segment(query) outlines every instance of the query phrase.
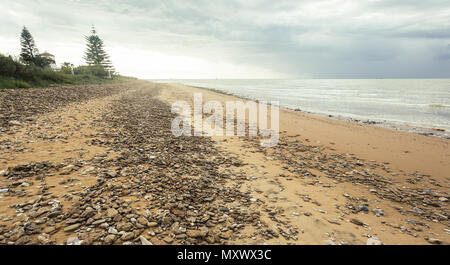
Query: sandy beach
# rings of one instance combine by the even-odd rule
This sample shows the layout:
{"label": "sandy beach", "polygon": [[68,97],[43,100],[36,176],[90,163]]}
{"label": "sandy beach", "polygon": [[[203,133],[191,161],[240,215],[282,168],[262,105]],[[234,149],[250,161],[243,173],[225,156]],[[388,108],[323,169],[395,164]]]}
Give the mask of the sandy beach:
{"label": "sandy beach", "polygon": [[[280,138],[277,147],[265,148],[260,146],[258,137],[174,137],[169,130],[174,115],[170,111],[171,104],[179,99],[192,103],[194,93],[202,93],[204,101],[215,100],[222,102],[241,99],[209,90],[175,84],[160,84],[147,81],[135,81],[121,84],[91,85],[73,89],[69,85],[60,96],[57,87],[51,88],[56,96],[40,93],[39,89],[4,91],[0,93],[2,130],[0,138],[0,244],[7,244],[206,244],[446,244],[450,243],[449,207],[450,140],[355,123],[280,108]],[[70,92],[70,101],[65,97]],[[92,91],[92,95],[82,91]]]}

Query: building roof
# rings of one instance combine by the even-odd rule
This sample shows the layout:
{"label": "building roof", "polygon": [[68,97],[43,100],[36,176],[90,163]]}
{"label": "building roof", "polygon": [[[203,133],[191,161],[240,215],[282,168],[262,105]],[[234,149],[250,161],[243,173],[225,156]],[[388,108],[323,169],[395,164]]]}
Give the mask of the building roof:
{"label": "building roof", "polygon": [[55,57],[55,56],[47,52],[43,52],[45,53],[41,53],[40,55],[46,57]]}

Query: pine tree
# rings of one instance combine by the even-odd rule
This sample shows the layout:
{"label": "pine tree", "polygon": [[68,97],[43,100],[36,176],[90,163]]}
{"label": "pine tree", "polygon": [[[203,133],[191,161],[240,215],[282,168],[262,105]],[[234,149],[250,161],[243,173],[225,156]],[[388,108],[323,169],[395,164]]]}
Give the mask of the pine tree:
{"label": "pine tree", "polygon": [[35,63],[34,62],[36,58],[36,57],[39,53],[37,48],[36,47],[34,40],[31,34],[25,26],[24,26],[22,31],[21,34],[21,52],[20,57],[23,62],[27,64]]}
{"label": "pine tree", "polygon": [[91,36],[86,36],[85,38],[87,42],[87,49],[84,57],[83,57],[88,65],[100,65],[104,67],[108,71],[114,72],[114,68],[110,60],[108,55],[104,49],[104,45],[102,39],[98,36],[94,26],[92,26],[91,32]]}

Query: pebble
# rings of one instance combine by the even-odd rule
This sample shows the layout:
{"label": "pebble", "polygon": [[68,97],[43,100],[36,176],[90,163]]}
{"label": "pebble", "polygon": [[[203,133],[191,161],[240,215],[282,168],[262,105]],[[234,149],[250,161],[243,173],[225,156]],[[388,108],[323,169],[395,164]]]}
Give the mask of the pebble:
{"label": "pebble", "polygon": [[149,241],[145,238],[145,237],[141,235],[140,237],[139,235],[139,238],[141,242],[142,245],[154,245]]}
{"label": "pebble", "polygon": [[433,238],[427,238],[427,241],[432,244],[439,245],[443,244],[441,243],[443,242],[439,239]]}
{"label": "pebble", "polygon": [[81,226],[81,224],[80,223],[76,223],[76,224],[71,225],[64,228],[64,232],[70,232],[75,230]]}
{"label": "pebble", "polygon": [[374,237],[371,237],[367,239],[366,245],[383,245],[383,244],[378,238]]}
{"label": "pebble", "polygon": [[84,240],[81,240],[77,237],[71,237],[67,239],[66,245],[81,245],[83,241]]}

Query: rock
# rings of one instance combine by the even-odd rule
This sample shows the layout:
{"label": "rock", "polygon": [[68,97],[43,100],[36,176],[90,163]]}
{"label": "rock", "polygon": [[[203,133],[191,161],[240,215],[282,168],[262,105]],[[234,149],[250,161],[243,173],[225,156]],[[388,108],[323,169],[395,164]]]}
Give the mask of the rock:
{"label": "rock", "polygon": [[71,225],[64,228],[64,232],[70,232],[75,230],[81,226],[81,224],[80,223],[76,223],[76,224]]}
{"label": "rock", "polygon": [[427,241],[432,244],[439,245],[443,244],[441,243],[443,242],[439,239],[433,238],[427,238]]}
{"label": "rock", "polygon": [[72,171],[75,167],[75,165],[71,165],[73,164],[69,165],[68,165],[61,169],[64,171],[68,172]]}
{"label": "rock", "polygon": [[224,239],[228,239],[232,236],[232,232],[233,231],[229,230],[225,232],[221,232],[219,236]]}
{"label": "rock", "polygon": [[329,239],[325,241],[328,245],[336,245],[336,244],[333,240]]}
{"label": "rock", "polygon": [[118,232],[115,228],[111,227],[108,229],[108,233],[116,235],[118,234]]}
{"label": "rock", "polygon": [[383,213],[382,209],[376,208],[377,209],[373,209],[372,212],[378,217],[382,216],[384,215],[384,211]]}
{"label": "rock", "polygon": [[133,227],[134,226],[130,223],[118,223],[120,224],[116,224],[118,225],[116,226],[118,230],[123,231],[128,231],[132,229]]}
{"label": "rock", "polygon": [[7,188],[2,188],[4,189],[0,189],[0,194],[3,193],[7,193],[9,189]]}
{"label": "rock", "polygon": [[0,176],[5,176],[9,175],[9,171],[7,170],[0,170]]}
{"label": "rock", "polygon": [[200,237],[204,237],[206,234],[206,232],[198,230],[187,230],[186,235],[190,237],[196,238]]}
{"label": "rock", "polygon": [[340,223],[335,219],[327,219],[328,222],[332,224],[340,225]]}
{"label": "rock", "polygon": [[154,227],[158,226],[158,223],[156,222],[148,222],[147,226],[150,227]]}
{"label": "rock", "polygon": [[149,241],[145,238],[145,237],[141,235],[140,237],[139,235],[139,238],[141,242],[142,245],[154,245]]}
{"label": "rock", "polygon": [[107,244],[111,244],[115,241],[116,237],[114,234],[110,234],[108,235],[104,238],[104,242]]}
{"label": "rock", "polygon": [[163,241],[169,244],[171,244],[173,242],[173,238],[169,236],[165,236],[167,237],[163,238]]}
{"label": "rock", "polygon": [[359,226],[364,226],[364,223],[357,219],[353,218],[349,221],[352,223]]}
{"label": "rock", "polygon": [[118,177],[117,176],[117,172],[112,170],[111,170],[107,172],[107,175],[112,178]]}
{"label": "rock", "polygon": [[411,224],[415,225],[418,223],[415,221],[410,219],[406,219],[406,222]]}
{"label": "rock", "polygon": [[121,238],[124,241],[128,241],[134,239],[135,235],[134,232],[126,232],[128,233],[124,233]]}
{"label": "rock", "polygon": [[118,211],[117,210],[113,208],[109,208],[108,210],[107,208],[107,217],[112,218],[118,214]]}
{"label": "rock", "polygon": [[37,239],[39,240],[37,241],[41,244],[49,244],[51,241],[50,236],[48,234],[44,233],[42,234],[40,234]]}
{"label": "rock", "polygon": [[448,198],[444,197],[439,197],[439,201],[443,202],[447,202],[448,200]]}
{"label": "rock", "polygon": [[374,237],[371,237],[367,239],[366,245],[383,245],[383,244],[378,238]]}
{"label": "rock", "polygon": [[66,244],[69,245],[82,245],[80,244],[84,241],[82,240],[81,240],[77,237],[70,237],[69,239],[68,237]]}
{"label": "rock", "polygon": [[359,211],[362,211],[368,213],[369,211],[369,210],[368,206],[364,205],[359,205],[358,208]]}
{"label": "rock", "polygon": [[22,124],[22,123],[16,120],[12,120],[8,122],[10,125],[21,126]]}
{"label": "rock", "polygon": [[56,231],[55,227],[51,226],[47,227],[45,227],[42,232],[47,234],[51,234]]}
{"label": "rock", "polygon": [[145,226],[143,227],[147,226],[147,222],[148,223],[146,219],[145,218],[141,216],[141,218],[140,216],[137,220],[137,224],[138,223],[143,226]]}

